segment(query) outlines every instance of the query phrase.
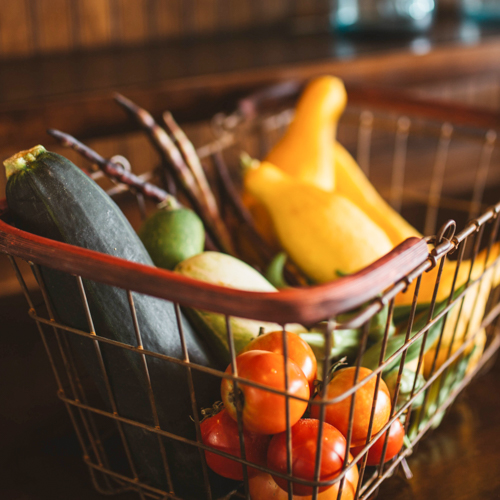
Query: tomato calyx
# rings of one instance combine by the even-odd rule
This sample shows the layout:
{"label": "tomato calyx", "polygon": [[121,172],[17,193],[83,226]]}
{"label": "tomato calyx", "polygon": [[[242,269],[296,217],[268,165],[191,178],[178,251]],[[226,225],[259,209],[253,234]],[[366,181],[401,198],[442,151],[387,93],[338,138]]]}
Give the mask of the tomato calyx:
{"label": "tomato calyx", "polygon": [[324,386],[329,384],[333,377],[335,371],[342,367],[348,365],[346,356],[343,357],[331,366],[327,376],[324,381],[318,380],[314,380],[314,389],[312,397],[313,398],[319,395],[322,391]]}
{"label": "tomato calyx", "polygon": [[200,420],[200,424],[209,418],[221,412],[224,408],[224,403],[221,401],[217,401],[209,408],[205,408],[201,409],[202,419]]}
{"label": "tomato calyx", "polygon": [[245,402],[244,392],[239,388],[238,388],[236,392],[234,389],[228,393],[228,402],[234,406],[236,408],[237,412],[241,412],[243,410]]}

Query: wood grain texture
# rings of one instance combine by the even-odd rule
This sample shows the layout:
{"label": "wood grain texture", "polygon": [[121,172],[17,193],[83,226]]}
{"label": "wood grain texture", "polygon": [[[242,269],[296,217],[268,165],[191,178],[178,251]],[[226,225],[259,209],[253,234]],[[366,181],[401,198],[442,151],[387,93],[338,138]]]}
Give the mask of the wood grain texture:
{"label": "wood grain texture", "polygon": [[79,30],[80,34],[79,42],[82,47],[88,48],[97,47],[110,44],[114,41],[112,35],[115,30],[112,25],[116,20],[111,9],[111,0],[75,0],[75,10],[77,14],[77,21],[80,26]]}
{"label": "wood grain texture", "polygon": [[43,53],[68,51],[74,48],[74,38],[71,27],[72,17],[71,9],[75,7],[73,0],[36,0],[32,3],[36,13],[35,21],[39,31],[38,48],[38,52]]}
{"label": "wood grain texture", "polygon": [[118,32],[118,44],[124,44],[139,43],[149,39],[150,35],[148,31],[148,0],[118,0],[113,6],[110,16],[117,16]]}
{"label": "wood grain texture", "polygon": [[183,5],[183,0],[170,0],[166,1],[162,0],[149,0],[148,9],[150,17],[150,24],[153,38],[170,38],[180,36],[183,32],[183,21],[182,17]]}
{"label": "wood grain texture", "polygon": [[19,0],[15,1],[9,0],[0,0],[0,57],[19,56],[26,56],[34,53],[33,28],[29,0]]}
{"label": "wood grain texture", "polygon": [[192,33],[196,35],[202,35],[211,34],[217,32],[219,28],[218,21],[218,17],[217,0],[192,0],[190,15],[192,26]]}

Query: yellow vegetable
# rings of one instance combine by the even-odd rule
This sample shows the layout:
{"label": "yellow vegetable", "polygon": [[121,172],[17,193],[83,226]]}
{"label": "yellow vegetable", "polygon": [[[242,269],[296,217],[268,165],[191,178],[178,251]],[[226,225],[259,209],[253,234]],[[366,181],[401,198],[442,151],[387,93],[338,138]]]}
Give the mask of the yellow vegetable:
{"label": "yellow vegetable", "polygon": [[[451,353],[454,353],[464,342],[479,331],[481,323],[483,319],[489,295],[492,288],[494,273],[494,268],[490,268],[484,275],[481,280],[470,287],[467,291],[464,298],[459,300],[451,310],[448,315],[442,338],[435,369],[439,368],[448,357],[448,353],[451,345]],[[424,357],[425,363],[425,370],[424,377],[429,377],[436,351],[438,340],[436,340],[435,345],[427,351]],[[473,343],[466,348],[465,353],[469,352],[473,349],[475,344]]]}
{"label": "yellow vegetable", "polygon": [[[331,76],[322,76],[310,82],[299,99],[294,118],[282,139],[272,149],[265,159],[295,179],[312,184],[326,191],[335,191],[347,197],[385,231],[394,247],[411,236],[421,237],[420,233],[409,224],[391,207],[386,203],[366,177],[353,158],[341,144],[335,141],[337,122],[346,105],[346,92],[341,80]],[[243,201],[252,214],[258,231],[273,249],[277,249],[277,239],[271,217],[256,199],[245,192]]]}
{"label": "yellow vegetable", "polygon": [[367,214],[377,224],[384,230],[391,240],[394,246],[399,244],[409,237],[421,237],[422,235],[414,228],[382,198],[353,158],[345,148],[340,143],[335,142],[335,159],[336,191],[346,196]]}
{"label": "yellow vegetable", "polygon": [[334,280],[339,277],[338,273],[353,273],[365,267],[391,250],[393,245],[383,230],[379,227],[360,209],[346,197],[338,193],[328,193],[311,184],[298,181],[268,162],[262,162],[259,166],[247,169],[244,179],[245,189],[264,205],[270,215],[282,247],[295,263],[311,278],[320,283]]}
{"label": "yellow vegetable", "polygon": [[[454,261],[446,260],[444,265],[436,300],[437,302],[441,302],[447,299],[450,295],[457,263]],[[439,268],[439,264],[430,271],[422,275],[418,299],[418,304],[425,304],[431,302],[434,289]],[[487,249],[485,249],[478,254],[475,260],[471,275],[471,281],[478,279],[484,271]],[[416,284],[416,280],[410,284],[405,293],[397,295],[395,299],[395,305],[400,306],[409,306],[412,302]],[[455,286],[455,291],[457,290],[467,282],[470,270],[471,262],[467,260],[462,262],[459,269]],[[492,266],[494,261],[499,256],[500,243],[496,243],[492,248],[489,256],[487,266]],[[500,279],[500,264],[493,271],[492,281],[491,283],[493,287],[498,286]]]}
{"label": "yellow vegetable", "polygon": [[273,164],[294,178],[303,182],[312,184],[326,191],[333,191],[335,187],[334,156],[334,141],[338,120],[345,107],[347,99],[346,93],[343,83],[340,79],[330,76],[324,76],[311,81],[302,94],[297,105],[294,118],[287,129],[284,136],[271,150],[265,160]]}

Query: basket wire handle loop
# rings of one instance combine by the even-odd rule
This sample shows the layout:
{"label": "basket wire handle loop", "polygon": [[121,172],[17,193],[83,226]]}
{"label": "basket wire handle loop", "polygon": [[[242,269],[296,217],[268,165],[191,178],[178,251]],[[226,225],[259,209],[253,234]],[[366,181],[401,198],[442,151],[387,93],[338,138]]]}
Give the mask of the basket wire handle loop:
{"label": "basket wire handle loop", "polygon": [[[314,481],[318,483],[320,476],[321,459],[322,447],[322,438],[326,412],[326,402],[328,394],[328,374],[330,373],[331,365],[331,353],[333,337],[333,333],[336,323],[334,319],[330,318],[328,321],[325,336],[325,341],[323,367],[323,374],[324,382],[321,388],[321,402],[319,410],[319,426],[317,440],[314,475]],[[318,487],[314,485],[313,490],[312,499],[316,500],[318,492]],[[342,483],[344,479],[343,477],[339,488],[342,488]],[[342,471],[345,468],[344,465]]]}
{"label": "basket wire handle loop", "polygon": [[[80,400],[76,383],[75,383],[71,360],[69,358],[69,349],[67,343],[63,346],[59,329],[56,326],[56,320],[39,266],[30,262],[30,265],[39,285],[49,316],[52,327],[62,361],[65,368],[73,398],[78,403]],[[95,440],[90,430],[89,425],[83,411],[79,408],[78,413],[82,421],[88,436],[91,442],[91,446],[100,466],[102,464]],[[87,446],[82,447],[85,455],[85,459],[91,459],[87,450]],[[64,393],[60,393],[62,396]]]}
{"label": "basket wire handle loop", "polygon": [[[141,353],[140,355],[148,388],[148,392],[154,424],[157,430],[161,429],[156,404],[154,393],[151,382],[147,359],[144,353]],[[133,323],[138,349],[143,350],[143,346],[141,334],[132,292],[127,289],[127,296]],[[174,490],[171,475],[164,444],[161,436],[157,433],[157,437],[168,486],[171,493],[174,493]]]}
{"label": "basket wire handle loop", "polygon": [[[106,390],[112,411],[114,416],[119,416],[106,367],[104,361],[99,343],[99,342],[96,338],[92,340],[100,368],[103,375]],[[139,481],[137,472],[123,428],[122,423],[116,419],[115,420],[130,468],[135,482],[139,485]],[[77,275],[77,282],[82,301],[84,306],[91,331],[90,334],[95,337],[96,335],[84,286],[82,278]],[[144,496],[142,488],[138,487],[137,491],[141,498],[143,500]]]}
{"label": "basket wire handle loop", "polygon": [[[234,402],[236,410],[238,432],[241,456],[242,460],[246,460],[246,452],[245,448],[242,409],[240,394],[239,383],[234,377],[238,377],[238,369],[236,359],[236,354],[232,329],[229,315],[225,315],[226,330],[230,356],[230,363],[232,371],[232,382],[233,386]],[[242,464],[245,493],[245,497],[247,500],[251,500],[249,491],[248,470],[246,464]]]}
{"label": "basket wire handle loop", "polygon": [[427,239],[427,242],[435,245],[429,254],[429,259],[432,265],[427,269],[427,273],[434,268],[438,263],[439,259],[444,259],[445,255],[454,251],[456,245],[455,240],[456,222],[450,219],[441,227],[438,233],[435,237],[431,237]]}
{"label": "basket wire handle loop", "polygon": [[[196,436],[198,442],[202,443],[200,423],[198,412],[198,406],[196,400],[196,395],[194,385],[192,370],[190,364],[189,352],[185,340],[184,329],[181,317],[181,309],[179,303],[175,302],[174,307],[177,324],[184,360],[186,364],[192,409],[194,422],[195,422]],[[205,454],[202,448],[199,448],[200,457],[202,466],[205,487],[207,494],[207,500],[212,500],[212,493],[209,478]]]}

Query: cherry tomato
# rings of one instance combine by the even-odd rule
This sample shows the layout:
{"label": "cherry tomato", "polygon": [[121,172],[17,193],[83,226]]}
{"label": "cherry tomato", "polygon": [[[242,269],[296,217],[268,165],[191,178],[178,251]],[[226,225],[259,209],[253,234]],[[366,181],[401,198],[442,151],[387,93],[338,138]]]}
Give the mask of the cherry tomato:
{"label": "cherry tomato", "polygon": [[[292,467],[292,473],[294,477],[310,481],[314,480],[317,440],[319,428],[319,420],[306,418],[298,421],[291,429]],[[321,462],[319,480],[326,481],[333,479],[340,473],[343,465],[346,449],[346,441],[343,435],[334,427],[329,424],[323,423]],[[274,436],[269,445],[267,456],[267,466],[274,471],[287,474],[287,436],[285,431]],[[295,495],[312,495],[313,487],[294,482],[293,487]],[[274,481],[284,490],[288,491],[288,481],[273,474]],[[323,492],[330,487],[325,486],[318,489]]]}
{"label": "cherry tomato", "polygon": [[[357,390],[355,400],[351,443],[351,447],[364,445],[366,441],[374,396],[377,376],[375,376]],[[349,422],[350,408],[352,395],[338,402],[326,405],[325,421],[340,430],[344,436],[347,436]],[[391,399],[389,391],[384,381],[380,379],[372,429],[372,436],[378,432],[388,421],[391,413]],[[336,371],[327,388],[327,398],[332,399],[340,396],[354,385],[355,366]],[[358,382],[362,380],[372,373],[371,369],[360,367]],[[320,405],[311,405],[311,417],[319,418]],[[314,399],[320,399],[320,394]]]}
{"label": "cherry tomato", "polygon": [[[389,428],[389,435],[384,463],[388,461],[398,454],[403,445],[405,432],[404,433],[404,428],[399,419],[396,419]],[[378,438],[368,451],[367,465],[378,465],[382,457],[383,448],[387,431],[379,438]],[[364,444],[358,447],[351,448],[352,454],[356,457],[364,446]]]}
{"label": "cherry tomato", "polygon": [[[200,425],[202,440],[204,444],[217,450],[222,451],[237,457],[241,457],[240,443],[237,423],[230,417],[224,408],[222,411],[202,421]],[[267,448],[271,437],[269,436],[243,431],[246,459],[250,462],[260,465],[265,466],[266,462]],[[209,451],[205,451],[205,456],[209,467],[215,472],[227,478],[238,480],[243,480],[243,464]],[[256,470],[249,468],[249,472]]]}
{"label": "cherry tomato", "polygon": [[[286,430],[286,397],[281,395],[240,382],[238,386],[239,396],[242,406],[242,420],[244,428],[249,431],[261,434],[275,434]],[[283,391],[285,390],[285,361],[283,356],[272,352],[257,350],[253,350],[238,355],[236,361],[239,377]],[[287,365],[289,392],[297,397],[308,399],[310,394],[308,383],[303,371],[290,359]],[[235,420],[237,419],[236,400],[233,381],[228,379],[223,379],[221,385],[221,396],[228,414]],[[307,408],[308,402],[289,397],[290,419],[290,425],[294,425],[302,416]],[[231,365],[226,369],[226,373],[232,373]]]}
{"label": "cherry tomato", "polygon": [[[288,492],[279,487],[271,475],[260,471],[249,478],[249,489],[251,500],[288,500]],[[347,479],[344,484],[340,500],[354,500],[358,474],[356,465],[346,475]],[[339,483],[335,483],[333,486],[322,492],[318,493],[317,500],[337,500],[339,487]],[[312,496],[301,496],[293,495],[293,500],[312,500]],[[355,481],[349,481],[349,475],[351,471],[355,471]]]}
{"label": "cherry tomato", "polygon": [[[288,358],[295,362],[303,372],[308,381],[311,393],[313,388],[313,383],[317,374],[317,363],[316,358],[310,346],[298,335],[290,332],[286,332]],[[250,342],[241,352],[246,352],[252,350],[261,350],[268,351],[283,355],[283,331],[272,331],[259,336]]]}

